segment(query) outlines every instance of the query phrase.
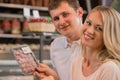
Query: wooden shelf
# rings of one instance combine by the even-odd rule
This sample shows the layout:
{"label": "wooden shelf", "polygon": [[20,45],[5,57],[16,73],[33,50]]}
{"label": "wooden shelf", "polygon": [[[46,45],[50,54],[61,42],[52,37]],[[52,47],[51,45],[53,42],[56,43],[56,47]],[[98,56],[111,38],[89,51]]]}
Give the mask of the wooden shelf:
{"label": "wooden shelf", "polygon": [[0,13],[0,20],[2,20],[6,17],[11,18],[18,18],[22,21],[24,18],[24,16],[20,14],[16,14],[4,13]]}
{"label": "wooden shelf", "polygon": [[48,8],[46,7],[38,7],[25,5],[14,4],[6,3],[0,3],[0,7],[13,8],[19,9],[28,8],[37,10],[42,11],[48,11]]}
{"label": "wooden shelf", "polygon": [[[20,34],[15,34],[17,35],[13,34],[0,34],[0,38],[13,38],[26,39],[40,39],[40,37],[37,33],[37,36],[36,33],[28,33],[30,34],[25,34],[25,36],[24,36]],[[57,34],[47,33],[43,33],[44,36],[49,36],[53,39],[61,35]]]}

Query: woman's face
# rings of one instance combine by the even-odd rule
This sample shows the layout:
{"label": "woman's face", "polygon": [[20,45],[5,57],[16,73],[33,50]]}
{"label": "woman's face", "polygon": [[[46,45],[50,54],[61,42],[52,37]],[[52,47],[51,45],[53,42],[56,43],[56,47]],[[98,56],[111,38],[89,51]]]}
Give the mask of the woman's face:
{"label": "woman's face", "polygon": [[102,18],[101,14],[97,11],[94,11],[90,13],[87,17],[84,23],[83,32],[82,39],[82,43],[87,47],[95,49],[101,49],[102,48],[104,44],[103,39],[103,27],[104,27]]}

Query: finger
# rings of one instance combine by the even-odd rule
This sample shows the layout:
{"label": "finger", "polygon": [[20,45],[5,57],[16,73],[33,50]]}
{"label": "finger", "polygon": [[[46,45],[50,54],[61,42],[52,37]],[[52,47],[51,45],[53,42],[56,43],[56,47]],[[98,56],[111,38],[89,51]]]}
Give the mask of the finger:
{"label": "finger", "polygon": [[48,71],[47,70],[47,68],[44,68],[36,67],[35,70],[36,71],[40,73]]}
{"label": "finger", "polygon": [[44,64],[40,63],[39,66],[42,68],[48,68],[48,66]]}
{"label": "finger", "polygon": [[43,73],[41,73],[35,72],[34,75],[35,75],[41,78],[41,79],[46,77],[48,76]]}
{"label": "finger", "polygon": [[35,71],[40,72],[45,72],[49,71],[50,68],[48,67],[37,67],[36,66]]}

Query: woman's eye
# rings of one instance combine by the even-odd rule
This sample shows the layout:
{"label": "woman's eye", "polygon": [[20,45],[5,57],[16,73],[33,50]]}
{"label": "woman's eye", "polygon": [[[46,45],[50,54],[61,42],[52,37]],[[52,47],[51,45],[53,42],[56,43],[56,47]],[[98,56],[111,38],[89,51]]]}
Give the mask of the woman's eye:
{"label": "woman's eye", "polygon": [[101,26],[96,26],[96,30],[101,31],[103,31],[103,28],[99,27]]}

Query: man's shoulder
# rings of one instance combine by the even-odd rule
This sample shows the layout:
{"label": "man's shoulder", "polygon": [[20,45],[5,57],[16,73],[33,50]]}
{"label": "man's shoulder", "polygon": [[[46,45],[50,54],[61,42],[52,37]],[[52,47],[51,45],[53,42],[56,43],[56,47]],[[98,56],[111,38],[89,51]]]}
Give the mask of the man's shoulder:
{"label": "man's shoulder", "polygon": [[56,40],[55,38],[51,44],[52,47],[57,47],[60,46],[58,47],[63,46],[66,44],[67,44],[67,40],[65,36],[59,36],[61,37],[57,37]]}
{"label": "man's shoulder", "polygon": [[61,37],[57,37],[57,38],[53,40],[53,43],[57,43],[64,42],[67,40],[65,36],[59,36]]}

